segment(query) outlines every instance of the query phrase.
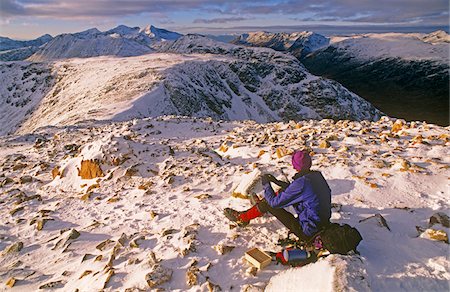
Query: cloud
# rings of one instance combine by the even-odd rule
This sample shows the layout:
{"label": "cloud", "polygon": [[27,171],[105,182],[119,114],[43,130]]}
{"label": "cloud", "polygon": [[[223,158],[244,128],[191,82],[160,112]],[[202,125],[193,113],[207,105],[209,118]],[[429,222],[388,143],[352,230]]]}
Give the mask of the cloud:
{"label": "cloud", "polygon": [[[442,25],[448,24],[448,17],[443,13],[448,12],[448,0],[380,0],[374,1],[364,0],[229,0],[94,0],[0,0],[0,16],[5,17],[14,17],[23,16],[42,17],[54,19],[83,19],[125,17],[144,14],[155,13],[170,15],[174,13],[186,13],[193,12],[192,15],[202,15],[207,17],[198,18],[193,22],[206,24],[217,23],[224,23],[245,20],[238,15],[245,15],[250,18],[256,18],[263,15],[281,15],[301,21],[348,21],[364,23],[421,23],[429,25],[437,24]],[[284,18],[280,18],[279,23],[282,24]]]}
{"label": "cloud", "polygon": [[203,23],[207,24],[218,23],[223,23],[234,22],[246,20],[249,18],[239,17],[228,17],[226,18],[222,18],[204,19],[196,19],[192,22],[195,23]]}

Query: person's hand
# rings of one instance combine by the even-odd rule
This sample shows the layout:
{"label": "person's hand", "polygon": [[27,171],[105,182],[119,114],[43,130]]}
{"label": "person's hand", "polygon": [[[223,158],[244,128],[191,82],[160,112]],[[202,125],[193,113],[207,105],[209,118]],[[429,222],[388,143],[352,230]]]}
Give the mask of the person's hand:
{"label": "person's hand", "polygon": [[272,175],[268,174],[264,174],[261,179],[262,185],[264,185],[269,184],[272,180],[272,178],[274,178]]}

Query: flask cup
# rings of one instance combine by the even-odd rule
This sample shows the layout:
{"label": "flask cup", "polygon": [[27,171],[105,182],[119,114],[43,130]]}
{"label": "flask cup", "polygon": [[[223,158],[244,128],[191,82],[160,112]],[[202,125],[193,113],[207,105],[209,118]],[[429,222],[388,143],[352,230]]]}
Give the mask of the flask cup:
{"label": "flask cup", "polygon": [[285,250],[283,251],[283,255],[284,259],[288,262],[292,262],[301,261],[308,259],[310,256],[310,252],[306,251],[307,250],[296,249],[293,249],[289,250]]}

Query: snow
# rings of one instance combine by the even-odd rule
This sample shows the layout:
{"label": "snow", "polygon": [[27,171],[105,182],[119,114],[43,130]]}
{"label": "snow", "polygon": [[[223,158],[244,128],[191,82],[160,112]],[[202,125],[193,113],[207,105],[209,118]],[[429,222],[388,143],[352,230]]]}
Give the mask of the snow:
{"label": "snow", "polygon": [[407,60],[428,60],[437,61],[443,63],[448,63],[450,50],[448,43],[450,38],[448,34],[442,31],[429,34],[411,33],[382,33],[378,34],[374,33],[348,36],[339,36],[331,37],[330,42],[330,46],[347,52],[359,58],[372,60],[382,58],[399,58]]}
{"label": "snow", "polygon": [[[309,74],[297,59],[267,49],[245,48],[224,44],[223,54],[182,53],[184,47],[193,43],[181,39],[174,44],[181,53],[154,53],[141,56],[122,58],[114,57],[78,58],[40,64],[26,63],[1,64],[1,73],[5,78],[0,79],[3,101],[18,99],[28,101],[24,106],[1,106],[0,111],[4,111],[0,135],[15,132],[26,133],[43,126],[54,125],[73,125],[80,121],[88,119],[106,120],[110,119],[121,120],[171,114],[204,117],[212,117],[216,119],[237,120],[252,119],[261,122],[267,122],[286,119],[286,107],[290,109],[288,119],[334,117],[347,117],[353,119],[376,119],[379,113],[372,105],[336,83]],[[250,80],[255,80],[261,85],[250,89],[246,79],[241,76],[246,73],[252,74]],[[40,75],[33,73],[34,66],[47,73]],[[255,69],[270,72],[264,75]],[[210,39],[212,47],[218,44]],[[13,90],[7,90],[15,83]],[[298,74],[292,75],[294,68]]]}
{"label": "snow", "polygon": [[[172,271],[172,279],[157,286],[163,289],[181,291],[208,290],[208,286],[218,285],[222,290],[273,291],[336,291],[447,291],[450,278],[448,244],[420,237],[415,226],[428,227],[428,217],[437,212],[449,213],[449,129],[421,122],[407,123],[396,133],[390,133],[394,120],[385,117],[377,122],[334,121],[329,120],[260,124],[250,121],[228,122],[194,118],[169,116],[123,121],[81,121],[74,126],[43,127],[32,133],[0,138],[0,182],[7,178],[14,180],[2,186],[0,197],[0,251],[20,240],[25,246],[18,253],[0,257],[0,290],[11,276],[18,280],[11,291],[36,290],[43,284],[54,282],[60,291],[103,289],[107,291],[147,289],[146,275],[152,271]],[[233,188],[240,181],[246,182],[244,175],[258,169],[284,180],[294,174],[288,155],[280,158],[276,150],[281,147],[291,150],[307,147],[314,151],[312,168],[321,170],[332,190],[332,202],[343,206],[333,210],[333,221],[353,225],[361,232],[363,239],[358,248],[360,255],[338,256],[333,255],[301,268],[293,268],[272,264],[253,275],[246,274],[248,266],[243,259],[245,251],[255,247],[268,251],[281,251],[276,240],[287,235],[287,230],[275,219],[268,215],[254,220],[249,226],[232,228],[222,212],[225,207],[243,210],[251,206],[249,201],[231,196]],[[97,159],[105,176],[83,181],[77,174],[82,159]],[[186,272],[191,266],[198,267],[198,283],[190,287],[186,282]],[[385,218],[391,231],[381,226],[375,217],[361,221],[378,213]],[[221,255],[213,247],[219,245],[234,246],[229,253]],[[81,233],[78,238],[66,240],[71,227]],[[325,149],[319,147],[320,141],[329,138],[331,146]],[[41,230],[37,230],[35,220],[48,219]],[[51,177],[55,166],[62,170],[62,176]],[[434,224],[433,228],[449,232],[449,228]],[[27,174],[33,178],[31,182],[20,182]],[[400,160],[407,162],[402,170],[396,166]],[[413,141],[418,135],[423,135],[423,143]],[[382,160],[386,163],[381,167],[377,160]],[[108,239],[103,248],[98,245]]]}

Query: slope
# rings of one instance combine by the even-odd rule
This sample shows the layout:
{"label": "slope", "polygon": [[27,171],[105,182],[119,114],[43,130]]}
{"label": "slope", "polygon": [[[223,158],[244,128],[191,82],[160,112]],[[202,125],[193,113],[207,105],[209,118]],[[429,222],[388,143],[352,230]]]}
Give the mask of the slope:
{"label": "slope", "polygon": [[186,36],[170,44],[164,49],[167,53],[154,53],[142,56],[126,58],[116,58],[104,57],[68,60],[49,64],[53,73],[54,82],[33,112],[29,112],[24,124],[6,123],[3,133],[13,130],[20,126],[20,133],[28,132],[42,126],[51,125],[69,125],[89,118],[102,119],[125,119],[172,114],[228,120],[238,120],[251,119],[262,122],[281,120],[292,120],[330,118],[337,119],[342,118],[355,120],[368,119],[377,119],[381,113],[367,102],[347,90],[338,83],[314,76],[308,73],[296,58],[267,49],[246,48],[225,44],[219,44],[203,37]]}
{"label": "slope", "polygon": [[[375,122],[334,121],[329,120],[263,124],[248,121],[227,123],[193,118],[161,117],[120,122],[102,122],[86,121],[70,127],[45,127],[32,134],[0,138],[0,181],[3,189],[0,195],[0,251],[0,287],[6,288],[6,282],[13,286],[11,291],[36,290],[40,287],[73,291],[102,290],[106,291],[163,289],[189,291],[207,290],[224,291],[239,289],[253,291],[286,291],[290,288],[315,289],[309,285],[319,282],[323,291],[355,290],[360,291],[446,291],[450,280],[448,252],[448,244],[419,237],[415,226],[427,227],[429,217],[436,212],[448,213],[449,129],[420,122],[406,123],[385,118]],[[360,256],[331,256],[303,268],[291,269],[273,264],[261,271],[252,271],[242,258],[245,251],[255,246],[265,250],[279,251],[276,241],[287,234],[287,230],[269,215],[256,219],[246,228],[233,228],[221,212],[226,206],[242,210],[251,206],[248,201],[231,197],[232,191],[244,174],[257,168],[286,181],[293,173],[288,155],[279,157],[277,149],[288,152],[305,146],[313,151],[313,168],[322,171],[332,189],[333,221],[352,224],[360,230],[364,239],[359,246]],[[378,213],[385,218],[390,229],[381,226],[375,217],[362,221]],[[98,170],[87,177],[83,164]],[[322,140],[329,140],[329,148],[320,147]],[[433,225],[434,229],[450,230],[439,225]]]}
{"label": "slope", "polygon": [[448,111],[449,48],[448,43],[449,36],[444,32],[437,32],[430,34],[401,34],[397,33],[383,34],[369,34],[346,37],[332,37],[330,46],[321,49],[305,57],[302,62],[312,73],[336,80],[366,99],[391,116],[401,117],[412,120],[425,120],[443,125],[448,125],[449,118]]}

